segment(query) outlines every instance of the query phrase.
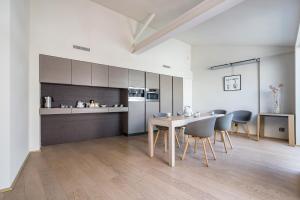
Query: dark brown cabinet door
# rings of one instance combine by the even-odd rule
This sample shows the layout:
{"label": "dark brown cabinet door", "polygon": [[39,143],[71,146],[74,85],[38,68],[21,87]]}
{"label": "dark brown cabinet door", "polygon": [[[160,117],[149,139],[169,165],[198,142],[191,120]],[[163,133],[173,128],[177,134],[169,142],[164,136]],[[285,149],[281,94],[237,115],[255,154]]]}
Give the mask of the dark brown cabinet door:
{"label": "dark brown cabinet door", "polygon": [[91,68],[92,64],[87,62],[78,61],[72,60],[72,84],[75,85],[82,85],[91,86],[91,76],[92,76],[91,72]]}
{"label": "dark brown cabinet door", "polygon": [[107,87],[108,87],[108,77],[109,79],[108,70],[108,66],[99,64],[92,64],[92,86]]}
{"label": "dark brown cabinet door", "polygon": [[130,68],[129,73],[129,87],[145,88],[145,72],[136,70],[131,70]]}
{"label": "dark brown cabinet door", "polygon": [[183,112],[183,78],[179,77],[173,77],[173,115],[177,115],[177,112]]}
{"label": "dark brown cabinet door", "polygon": [[172,76],[162,75],[160,75],[160,112],[169,113],[173,113],[172,110]]}
{"label": "dark brown cabinet door", "polygon": [[39,66],[40,64],[39,71],[39,76],[40,82],[47,83],[56,83],[67,84],[71,84],[71,60],[57,57],[44,55],[40,55],[39,58]]}
{"label": "dark brown cabinet door", "polygon": [[109,87],[116,88],[128,88],[128,69],[124,68],[114,67],[113,66],[109,66]]}

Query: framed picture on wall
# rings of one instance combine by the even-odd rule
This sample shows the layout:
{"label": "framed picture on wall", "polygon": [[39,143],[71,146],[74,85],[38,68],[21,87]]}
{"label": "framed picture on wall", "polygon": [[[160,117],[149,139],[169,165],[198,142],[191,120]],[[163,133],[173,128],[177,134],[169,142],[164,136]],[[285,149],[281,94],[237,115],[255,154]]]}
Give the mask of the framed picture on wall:
{"label": "framed picture on wall", "polygon": [[241,90],[241,75],[233,75],[229,76],[224,76],[223,81],[224,79],[224,91],[236,91]]}

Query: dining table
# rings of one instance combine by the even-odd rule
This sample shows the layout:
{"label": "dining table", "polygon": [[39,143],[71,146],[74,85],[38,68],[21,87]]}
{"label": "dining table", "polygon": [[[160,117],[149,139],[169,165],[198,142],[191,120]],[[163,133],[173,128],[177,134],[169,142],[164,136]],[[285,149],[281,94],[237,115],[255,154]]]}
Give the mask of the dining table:
{"label": "dining table", "polygon": [[155,126],[159,126],[168,127],[168,148],[169,146],[168,153],[168,162],[170,167],[175,167],[175,136],[176,132],[175,128],[185,126],[190,123],[207,119],[209,118],[225,116],[222,114],[217,114],[213,115],[209,114],[202,114],[199,116],[195,116],[197,117],[191,116],[188,117],[184,116],[176,116],[166,117],[150,118],[148,121],[148,146],[149,156],[152,158],[154,155],[154,128]]}

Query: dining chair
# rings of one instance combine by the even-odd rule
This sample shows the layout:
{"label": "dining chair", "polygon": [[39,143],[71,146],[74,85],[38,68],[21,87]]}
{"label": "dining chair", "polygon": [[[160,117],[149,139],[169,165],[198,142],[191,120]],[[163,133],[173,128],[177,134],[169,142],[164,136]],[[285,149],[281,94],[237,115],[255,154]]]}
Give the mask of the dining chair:
{"label": "dining chair", "polygon": [[[168,146],[168,134],[169,132],[168,127],[160,126],[156,126],[157,130],[157,132],[154,142],[154,148],[155,148],[158,138],[161,132],[162,134],[163,132],[164,140],[164,145],[165,149],[164,147],[165,152],[167,152]],[[159,112],[161,113],[157,113],[153,115],[154,118],[167,117],[167,113],[163,113]],[[177,144],[180,149],[180,145],[177,133],[175,134],[176,142]]]}
{"label": "dining chair", "polygon": [[224,114],[224,115],[228,112],[225,110],[221,109],[218,109],[210,111],[211,113],[214,112],[214,114]]}
{"label": "dining chair", "polygon": [[244,110],[237,110],[239,111],[234,111],[233,114],[234,114],[232,122],[235,124],[236,124],[236,132],[239,133],[239,125],[243,125],[245,126],[245,130],[247,134],[248,137],[250,137],[250,133],[248,124],[250,121],[252,116],[252,112]]}
{"label": "dining chair", "polygon": [[227,149],[225,139],[226,136],[228,140],[231,148],[232,150],[233,146],[230,137],[228,133],[228,132],[231,128],[232,121],[234,114],[232,113],[230,113],[222,117],[218,117],[216,120],[215,126],[214,143],[215,145],[216,141],[217,133],[220,133],[221,137],[221,141],[222,141],[224,145],[225,151],[227,154]]}
{"label": "dining chair", "polygon": [[195,139],[195,144],[194,148],[196,148],[197,142],[197,140],[200,140],[202,143],[204,155],[205,163],[205,164],[208,168],[208,163],[206,147],[206,143],[208,143],[211,151],[215,160],[216,160],[216,156],[210,140],[210,137],[214,134],[214,130],[216,119],[216,117],[212,117],[210,118],[194,122],[191,123],[187,125],[188,133],[187,133],[189,137],[186,141],[183,154],[182,156],[182,160],[185,158],[186,152],[188,148],[189,144],[189,139],[191,138]]}

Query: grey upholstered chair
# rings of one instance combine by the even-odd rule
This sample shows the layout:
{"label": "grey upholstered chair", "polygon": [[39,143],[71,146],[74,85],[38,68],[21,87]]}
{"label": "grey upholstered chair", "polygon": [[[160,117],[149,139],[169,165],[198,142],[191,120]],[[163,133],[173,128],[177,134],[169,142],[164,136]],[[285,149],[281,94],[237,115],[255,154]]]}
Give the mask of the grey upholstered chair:
{"label": "grey upholstered chair", "polygon": [[231,147],[232,148],[233,148],[231,140],[229,135],[228,132],[231,128],[232,121],[234,114],[232,113],[230,113],[222,117],[218,117],[216,120],[215,128],[214,143],[215,145],[217,134],[218,133],[222,134],[221,135],[222,142],[224,143],[225,152],[227,153],[227,149],[225,139],[225,135],[226,135]]}
{"label": "grey upholstered chair", "polygon": [[236,123],[237,128],[236,131],[238,134],[239,126],[240,124],[245,125],[245,129],[248,137],[250,136],[249,128],[248,126],[248,122],[250,122],[252,116],[252,112],[244,110],[233,111],[234,117],[233,115],[233,120],[232,120],[235,125]]}
{"label": "grey upholstered chair", "polygon": [[208,143],[212,152],[214,159],[216,159],[216,156],[213,148],[210,141],[210,137],[214,134],[214,129],[216,120],[215,116],[210,118],[194,122],[191,123],[187,125],[188,133],[189,137],[186,141],[185,148],[184,146],[184,151],[182,157],[183,160],[184,158],[189,145],[189,138],[191,137],[195,139],[195,149],[197,146],[197,139],[201,140],[203,145],[203,149],[205,158],[205,163],[207,167],[208,165],[208,163],[206,149],[206,142]]}
{"label": "grey upholstered chair", "polygon": [[[161,132],[162,133],[164,134],[164,140],[165,152],[167,152],[168,136],[168,127],[159,126],[155,126],[157,127],[157,132],[154,142],[154,148],[155,148],[158,138]],[[165,117],[167,117],[167,113],[157,113],[153,115],[154,118]],[[178,147],[180,147],[179,139],[178,138],[177,134],[175,134],[175,136]]]}
{"label": "grey upholstered chair", "polygon": [[221,109],[218,109],[210,111],[215,113],[213,114],[224,114],[224,115],[228,112],[225,110]]}

